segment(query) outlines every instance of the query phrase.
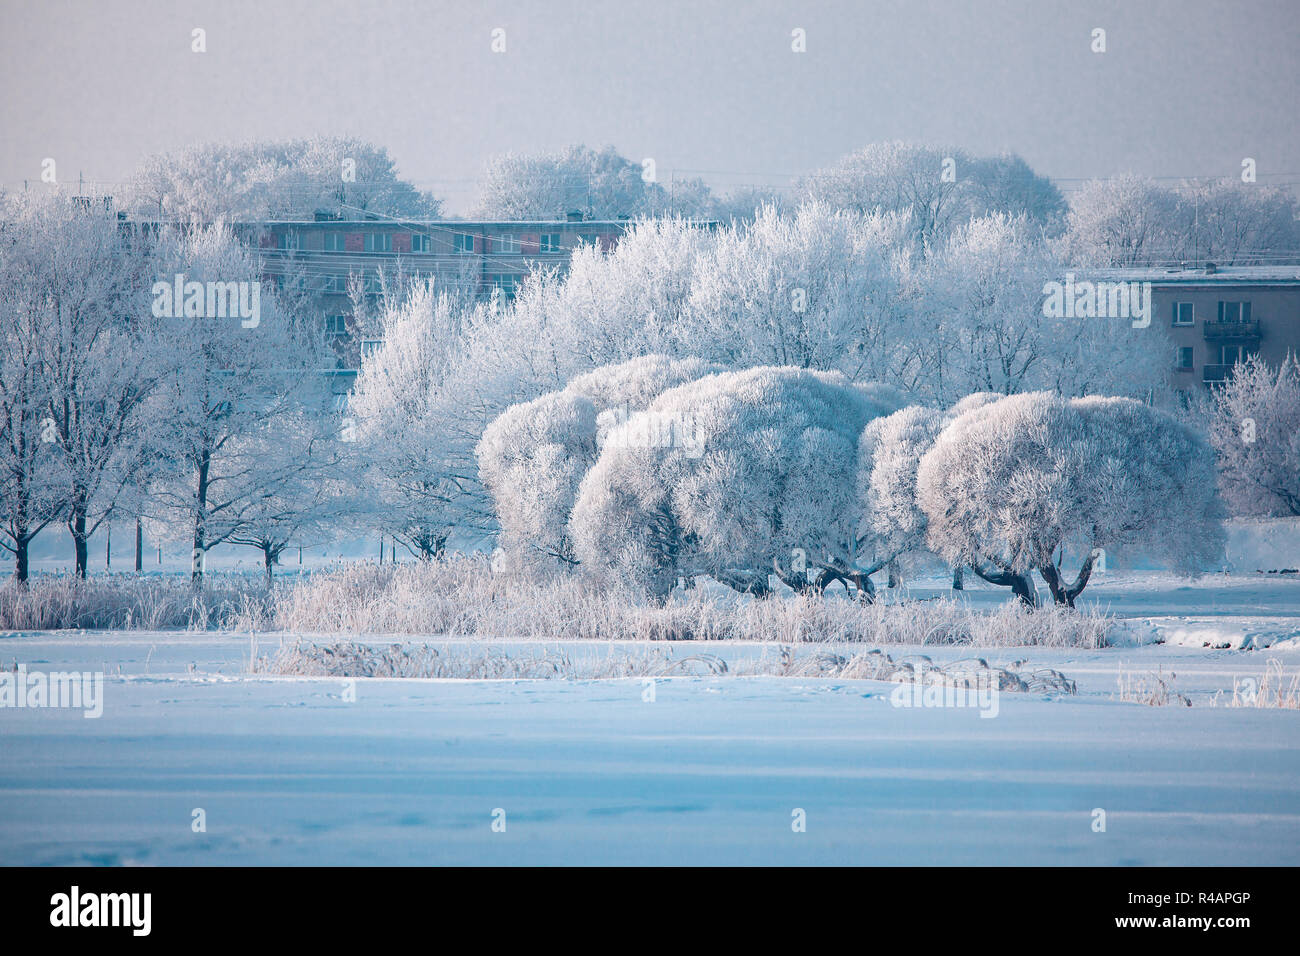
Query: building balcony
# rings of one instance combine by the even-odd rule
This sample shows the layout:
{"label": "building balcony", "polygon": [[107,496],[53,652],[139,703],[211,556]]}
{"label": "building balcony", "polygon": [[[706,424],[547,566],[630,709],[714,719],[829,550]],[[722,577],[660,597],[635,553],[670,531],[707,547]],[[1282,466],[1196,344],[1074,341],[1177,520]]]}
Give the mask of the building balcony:
{"label": "building balcony", "polygon": [[1259,320],[1247,320],[1243,321],[1207,321],[1203,323],[1203,335],[1206,340],[1223,341],[1258,341],[1261,337],[1261,325]]}

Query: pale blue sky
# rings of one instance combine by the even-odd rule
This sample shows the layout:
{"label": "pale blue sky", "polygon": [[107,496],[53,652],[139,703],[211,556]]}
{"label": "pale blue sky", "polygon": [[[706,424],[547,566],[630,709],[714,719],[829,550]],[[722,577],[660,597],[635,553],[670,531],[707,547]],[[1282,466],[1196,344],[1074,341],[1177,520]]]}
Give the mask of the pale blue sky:
{"label": "pale blue sky", "polygon": [[[200,141],[352,133],[388,147],[406,177],[448,199],[450,211],[467,211],[485,159],[494,152],[608,144],[632,158],[655,157],[661,179],[700,172],[715,185],[786,182],[870,141],[893,139],[956,144],[978,153],[1014,149],[1043,174],[1065,179],[1135,172],[1159,176],[1236,175],[1244,156],[1256,158],[1261,181],[1300,182],[1300,9],[1294,0],[1067,2],[1044,0],[854,0],[823,2],[517,0],[513,3],[224,0],[210,3],[115,0],[0,0],[0,182],[9,187],[39,178],[42,158],[55,157],[61,179],[121,180],[149,153]],[[208,52],[191,53],[190,30],[206,28]],[[1090,52],[1092,28],[1107,29],[1108,52]],[[506,28],[507,53],[491,53],[490,32]],[[807,31],[807,53],[790,51],[790,30]]]}

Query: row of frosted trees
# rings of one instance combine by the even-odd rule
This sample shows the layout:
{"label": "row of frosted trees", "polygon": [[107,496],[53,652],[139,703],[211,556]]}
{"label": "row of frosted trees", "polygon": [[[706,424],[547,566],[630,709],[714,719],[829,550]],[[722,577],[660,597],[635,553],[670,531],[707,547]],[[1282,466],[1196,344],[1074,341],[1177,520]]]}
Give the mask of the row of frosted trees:
{"label": "row of frosted trees", "polygon": [[[1204,438],[1169,416],[1128,398],[1068,399],[1044,391],[1007,397],[977,392],[947,409],[912,405],[888,385],[850,383],[842,374],[776,366],[725,372],[696,361],[649,356],[582,375],[565,388],[508,410],[487,429],[477,449],[483,477],[501,522],[503,557],[514,564],[566,569],[583,568],[661,599],[703,574],[745,593],[767,595],[773,578],[798,591],[820,591],[838,581],[869,602],[875,593],[874,572],[936,556],[1034,603],[1033,573],[1040,575],[1057,604],[1071,606],[1088,581],[1097,549],[1139,550],[1163,558],[1178,571],[1197,572],[1222,560],[1224,540],[1213,453]],[[1062,565],[1069,556],[1082,562],[1071,576]]]}

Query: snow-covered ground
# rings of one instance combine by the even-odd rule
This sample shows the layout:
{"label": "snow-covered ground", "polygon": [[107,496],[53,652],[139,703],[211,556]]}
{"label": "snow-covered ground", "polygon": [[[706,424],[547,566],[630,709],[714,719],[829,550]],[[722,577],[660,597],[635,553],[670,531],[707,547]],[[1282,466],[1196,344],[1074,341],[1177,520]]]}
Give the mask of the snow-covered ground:
{"label": "snow-covered ground", "polygon": [[[1002,649],[977,652],[992,664],[1023,660],[1058,669],[1078,682],[1078,696],[1001,694],[995,718],[969,707],[893,707],[893,685],[873,681],[690,676],[657,681],[650,702],[642,680],[574,681],[357,680],[354,702],[343,680],[248,676],[249,638],[203,633],[66,633],[17,635],[0,640],[0,661],[34,670],[99,670],[108,674],[101,719],[68,710],[0,709],[0,862],[11,864],[599,864],[1300,864],[1300,711],[1211,707],[1213,695],[1281,660],[1288,676],[1300,669],[1300,651],[1291,640],[1259,652],[1162,645],[1095,650]],[[1194,706],[1151,707],[1114,700],[1120,669],[1132,674],[1161,671]],[[775,651],[770,645],[670,645],[674,655],[712,653],[730,661]],[[970,648],[924,648],[938,662],[972,656]],[[607,645],[569,643],[569,654],[609,654]],[[206,832],[192,829],[197,809],[205,814]],[[504,810],[505,832],[493,831],[496,810]],[[806,831],[795,832],[796,809],[806,814]],[[1098,809],[1105,811],[1105,832],[1093,829]],[[892,656],[923,650],[889,647]],[[256,652],[275,650],[264,637]]]}

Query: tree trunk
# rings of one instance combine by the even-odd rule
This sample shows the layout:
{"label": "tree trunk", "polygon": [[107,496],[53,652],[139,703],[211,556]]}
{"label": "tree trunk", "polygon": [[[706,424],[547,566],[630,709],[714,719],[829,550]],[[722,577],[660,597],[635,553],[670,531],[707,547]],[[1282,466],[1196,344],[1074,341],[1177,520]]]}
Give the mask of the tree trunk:
{"label": "tree trunk", "polygon": [[888,566],[888,588],[895,589],[901,585],[901,574],[897,561],[891,561]]}
{"label": "tree trunk", "polygon": [[1063,582],[1058,569],[1055,565],[1049,564],[1039,568],[1039,572],[1046,583],[1056,605],[1074,608],[1076,599],[1086,586],[1090,577],[1097,553],[1094,549],[1084,562],[1074,582],[1068,585]]}
{"label": "tree trunk", "polygon": [[76,510],[70,523],[70,530],[74,539],[75,567],[75,576],[79,579],[85,579],[87,575],[88,563],[88,540],[86,534],[86,518],[83,510]]}
{"label": "tree trunk", "polygon": [[964,580],[963,569],[961,565],[957,565],[952,570],[952,590],[956,591],[960,591],[964,590]]}
{"label": "tree trunk", "polygon": [[69,505],[71,512],[68,522],[68,528],[74,540],[74,552],[75,556],[74,573],[78,579],[85,579],[88,571],[88,540],[86,528],[87,520],[87,502],[85,492],[79,488],[74,491],[72,499]]}
{"label": "tree trunk", "polygon": [[273,578],[273,568],[275,561],[275,557],[271,548],[263,546],[262,550],[263,554],[266,579],[268,587],[272,584]]}
{"label": "tree trunk", "polygon": [[751,594],[757,597],[765,597],[769,595],[771,590],[767,574],[762,572],[719,570],[713,574],[716,580],[738,592]]}
{"label": "tree trunk", "polygon": [[204,561],[206,550],[206,504],[210,458],[209,453],[205,450],[200,460],[198,475],[197,502],[192,555],[192,586],[199,590],[203,585]]}
{"label": "tree trunk", "polygon": [[142,524],[141,520],[137,517],[136,526],[135,568],[137,574],[142,573],[143,565],[143,539]]}
{"label": "tree trunk", "polygon": [[15,557],[15,563],[14,578],[20,589],[26,588],[29,576],[29,555],[30,537],[20,536],[15,539],[14,553]]}
{"label": "tree trunk", "polygon": [[973,563],[969,565],[976,575],[989,583],[1001,586],[1009,586],[1012,590],[1013,594],[1020,599],[1022,603],[1031,608],[1037,608],[1037,597],[1032,578],[1028,575],[1015,572],[1005,568],[997,571],[988,571]]}

